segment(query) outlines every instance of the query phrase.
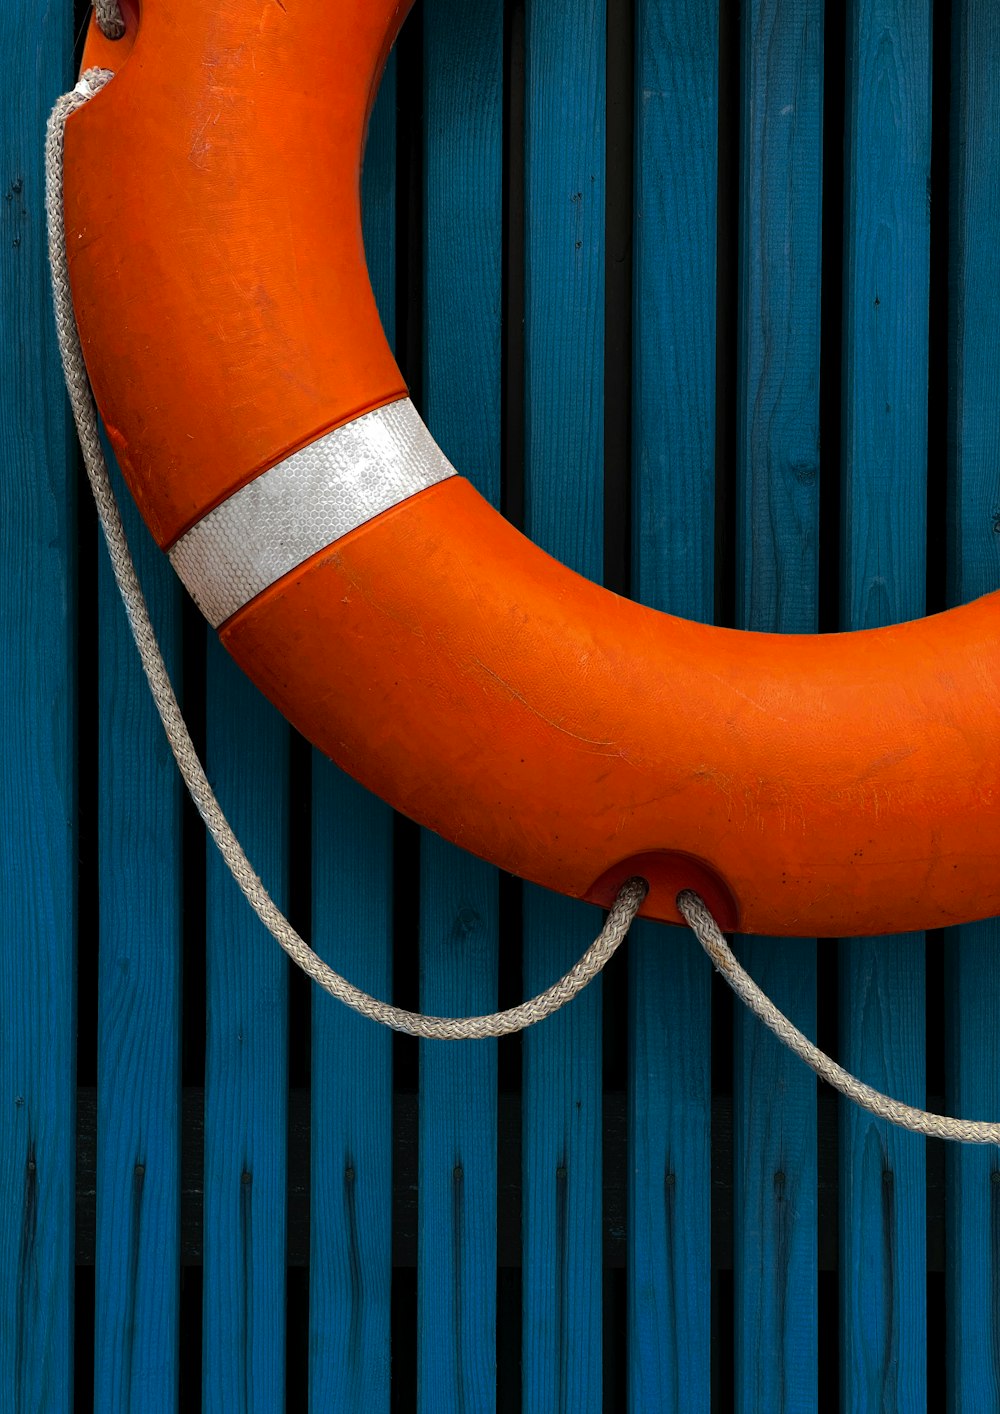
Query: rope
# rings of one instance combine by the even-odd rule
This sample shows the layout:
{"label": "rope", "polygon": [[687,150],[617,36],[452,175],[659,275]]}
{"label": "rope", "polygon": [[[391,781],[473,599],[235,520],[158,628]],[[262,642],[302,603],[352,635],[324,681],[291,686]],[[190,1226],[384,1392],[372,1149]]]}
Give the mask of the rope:
{"label": "rope", "polygon": [[111,40],[119,39],[125,34],[125,26],[122,14],[117,0],[94,0],[95,18],[98,26],[104,36]]}
{"label": "rope", "polygon": [[192,741],[167,672],[126,539],[100,441],[98,418],[83,358],[70,292],[63,211],[63,134],[67,117],[102,89],[112,76],[107,70],[87,70],[74,90],[58,101],[49,121],[46,145],[46,206],[57,334],[67,386],[87,472],[117,583],[152,695],[181,774],[199,812],[235,880],[262,923],[294,962],[330,994],[361,1014],[395,1030],[430,1039],[469,1039],[501,1036],[532,1026],[562,1007],[591,982],[622,943],[647,891],[646,882],[631,878],[622,887],[601,932],[574,967],[548,989],[516,1007],[495,1014],[462,1018],[429,1017],[389,1005],[356,988],[317,956],[281,912],[249,862],[216,797]]}
{"label": "rope", "polygon": [[[57,334],[68,392],[90,482],[118,586],[151,692],[173,753],[191,797],[233,877],[260,920],[293,961],[331,995],[359,1013],[393,1029],[424,1038],[449,1040],[496,1037],[532,1026],[563,1007],[595,978],[621,945],[647,893],[647,881],[636,877],[625,881],[600,934],[574,967],[545,991],[518,1006],[493,1014],[462,1018],[429,1017],[389,1005],[355,987],[318,957],[282,914],[253,869],[220,806],[192,742],[162,657],[128,546],[100,440],[98,417],[84,363],[70,292],[63,210],[63,137],[66,118],[101,90],[114,75],[96,69],[85,72],[74,90],[58,100],[49,121],[46,140],[46,208]],[[879,1117],[924,1135],[976,1143],[1000,1143],[1000,1124],[967,1121],[933,1114],[894,1100],[859,1081],[818,1048],[784,1016],[741,967],[700,896],[685,890],[676,902],[708,956],[746,1006],[794,1053],[841,1093]]]}
{"label": "rope", "polygon": [[859,1080],[808,1039],[777,1007],[745,971],[733,953],[704,901],[694,891],[685,890],[677,898],[678,907],[714,965],[740,1000],[790,1050],[808,1065],[819,1077],[848,1098],[880,1118],[906,1129],[932,1137],[981,1144],[1000,1144],[1000,1123],[972,1121],[936,1114],[898,1101]]}

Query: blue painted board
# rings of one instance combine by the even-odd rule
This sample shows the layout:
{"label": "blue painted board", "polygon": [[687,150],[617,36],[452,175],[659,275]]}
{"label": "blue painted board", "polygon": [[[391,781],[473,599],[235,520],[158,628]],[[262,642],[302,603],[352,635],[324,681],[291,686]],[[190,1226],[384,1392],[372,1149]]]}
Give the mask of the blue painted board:
{"label": "blue painted board", "polygon": [[[206,1007],[203,1334],[202,1388],[204,1414],[239,1414],[283,1408],[285,1380],[285,1258],[288,1053],[287,990],[289,961],[250,909],[209,838],[206,880]],[[207,648],[207,770],[224,808],[253,865],[280,907],[287,907],[289,728],[209,633]]]}
{"label": "blue painted board", "polygon": [[[390,1337],[392,1266],[392,1040],[390,1032],[359,1016],[314,985],[312,1017],[309,1409],[313,1411],[389,1411],[391,1364]],[[316,754],[313,769],[313,944],[320,956],[356,984],[382,999],[392,997],[392,813],[385,805]]]}
{"label": "blue painted board", "polygon": [[[392,1038],[390,1032],[350,1012],[316,986],[312,993],[309,1409],[315,1414],[331,1410],[385,1414],[389,1410],[391,1361],[390,1338],[392,1269]],[[317,753],[313,756],[312,944],[323,958],[361,987],[382,998],[390,998],[392,974],[392,811]],[[363,228],[369,269],[383,327],[391,345],[395,336],[397,58],[394,53],[389,59],[370,122],[363,174]]]}
{"label": "blue painted board", "polygon": [[[603,573],[603,445],[605,6],[602,0],[528,0],[525,13],[525,458],[527,531],[536,543],[593,580]],[[601,989],[598,981],[561,1014],[525,1034],[523,1046],[522,1385],[524,1414],[588,1414],[602,1405],[601,1202]],[[527,995],[559,977],[600,929],[600,912],[526,886],[523,901],[523,978]]]}
{"label": "blue painted board", "polygon": [[[952,74],[952,202],[950,238],[950,377],[949,516],[952,532],[949,560],[949,598],[957,604],[1000,588],[1000,345],[1000,270],[996,258],[1000,221],[1000,10],[988,0],[956,0],[953,17]],[[1000,1150],[969,1147],[949,1150],[946,1195],[948,1409],[955,1414],[966,1409],[1000,1409]],[[948,1112],[974,1117],[1000,1118],[1000,1028],[997,1024],[997,999],[1000,995],[1000,919],[952,930],[946,942]]]}
{"label": "blue painted board", "polygon": [[[746,1412],[761,1410],[807,1411],[817,1409],[817,1308],[816,1085],[813,1075],[740,1006],[735,1014],[734,1153],[735,1378],[737,1409]],[[816,943],[811,939],[740,939],[740,958],[761,987],[806,1035],[816,1037]]]}
{"label": "blue painted board", "polygon": [[[602,992],[599,978],[561,1012],[523,1035],[522,1222],[522,1406],[526,1413],[586,1414],[602,1408]],[[534,886],[526,886],[524,896],[524,995],[534,995],[567,971],[599,932],[603,915],[591,906],[570,902]]]}
{"label": "blue painted board", "polygon": [[[432,0],[424,7],[424,233],[423,411],[431,431],[454,463],[495,506],[500,500],[500,451],[503,78],[503,10],[490,0]],[[420,1046],[418,1217],[418,1409],[438,1411],[494,1408],[496,1398],[497,1042],[452,1043],[423,1041]],[[426,831],[420,842],[420,1009],[433,1014],[473,1014],[496,1010],[499,932],[497,871]]]}
{"label": "blue painted board", "polygon": [[[176,1408],[179,1374],[181,987],[182,934],[181,779],[149,691],[101,535],[98,557],[98,722],[100,946],[98,956],[97,1199],[95,1298],[94,1408],[130,1414],[166,1414]],[[117,470],[113,472],[126,530],[170,674],[179,692],[181,585],[144,526]]]}
{"label": "blue painted board", "polygon": [[[848,11],[845,178],[841,626],[847,629],[873,628],[924,614],[926,550],[931,114],[931,0],[900,6],[891,0],[858,0]],[[844,1407],[857,1411],[926,1408],[926,1205],[925,1141],[840,1102],[840,1265],[853,1279],[841,1284],[841,1388]],[[839,961],[840,1039],[842,1062],[868,1082],[914,1105],[925,1103],[925,1003],[923,934],[851,940],[842,943]]]}
{"label": "blue painted board", "polygon": [[[737,621],[743,629],[814,632],[817,621],[823,10],[818,1],[753,0],[743,9],[737,425]],[[734,1160],[735,1381],[738,1410],[806,1411],[817,1405],[816,1087],[812,1074],[739,1006],[735,1013]],[[749,938],[739,944],[742,960],[759,983],[807,1034],[816,1035],[816,946],[814,940]]]}
{"label": "blue painted board", "polygon": [[[927,1408],[926,1140],[877,1119],[844,1099],[840,1102],[839,1187],[839,1264],[849,1279],[840,1283],[841,1385],[843,1408],[857,1411],[922,1410]],[[843,1063],[863,1080],[910,1104],[926,1104],[924,946],[922,933],[843,941],[839,960],[840,1054]]]}
{"label": "blue painted board", "polygon": [[[714,599],[718,124],[718,0],[663,4],[640,0],[636,12],[635,184],[633,287],[633,591],[638,599],[660,609],[710,623]],[[710,1405],[711,1239],[711,969],[689,933],[643,922],[634,926],[629,940],[628,1397],[631,1411],[707,1411]],[[685,44],[671,42],[683,25]]]}
{"label": "blue painted board", "polygon": [[3,449],[0,585],[0,710],[7,744],[0,796],[5,843],[0,868],[3,934],[0,946],[0,1322],[0,1412],[69,1410],[72,1396],[74,1219],[76,842],[74,651],[76,454],[55,343],[46,252],[42,134],[47,116],[58,95],[71,86],[72,12],[67,5],[41,6],[13,0],[0,11],[3,79],[0,99],[0,445]]}
{"label": "blue painted board", "polygon": [[[418,1409],[428,1411],[488,1410],[496,1406],[497,1170],[497,1041],[461,1041],[422,1041],[420,1045],[418,1231]],[[497,1010],[498,894],[496,870],[465,855],[426,831],[421,838],[420,1009],[431,1015],[474,1015]]]}

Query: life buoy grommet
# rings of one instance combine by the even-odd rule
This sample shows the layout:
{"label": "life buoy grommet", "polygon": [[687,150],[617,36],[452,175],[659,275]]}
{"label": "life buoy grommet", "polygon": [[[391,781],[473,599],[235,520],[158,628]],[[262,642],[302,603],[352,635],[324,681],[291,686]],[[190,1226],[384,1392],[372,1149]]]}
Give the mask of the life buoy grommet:
{"label": "life buoy grommet", "polygon": [[740,929],[739,905],[725,882],[706,862],[678,851],[650,851],[621,860],[609,868],[586,893],[586,899],[607,909],[611,907],[625,882],[634,876],[644,879],[650,888],[647,896],[649,912],[664,921],[678,923],[684,921],[676,902],[678,895],[687,890],[695,892],[708,908],[719,927],[730,933]]}
{"label": "life buoy grommet", "polygon": [[360,161],[367,118],[388,49],[408,7],[385,0],[335,0],[328,6],[273,6],[251,14],[240,0],[185,9],[147,0],[118,46],[91,35],[86,61],[118,69],[115,79],[65,126],[65,215],[73,298],[91,382],[124,473],[147,523],[236,660],[306,736],[352,774],[413,818],[509,871],[573,896],[607,904],[623,877],[639,872],[652,884],[642,912],[677,922],[676,891],[694,887],[724,924],[754,932],[833,936],[929,928],[1000,913],[1000,595],[918,622],[866,633],[805,637],[734,633],[652,612],[577,577],[518,534],[454,471],[418,417],[381,331],[364,263],[359,209]]}

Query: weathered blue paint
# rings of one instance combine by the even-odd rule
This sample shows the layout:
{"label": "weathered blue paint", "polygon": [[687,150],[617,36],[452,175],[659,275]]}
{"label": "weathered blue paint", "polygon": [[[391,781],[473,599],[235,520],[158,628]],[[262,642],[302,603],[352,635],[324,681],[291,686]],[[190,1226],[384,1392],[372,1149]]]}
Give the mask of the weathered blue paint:
{"label": "weathered blue paint", "polygon": [[[949,345],[952,397],[949,456],[949,598],[962,602],[1000,588],[1000,410],[997,330],[1000,326],[1000,272],[995,255],[1000,229],[1000,10],[988,0],[956,0],[953,19],[950,327]],[[948,1408],[954,1414],[970,1409],[1000,1409],[1000,1153],[995,1148],[949,1152],[946,1196],[948,1301]],[[1000,1116],[1000,1039],[996,1000],[1000,993],[1000,919],[951,931],[946,940],[946,961],[948,1105],[950,1112],[991,1119]]]}
{"label": "weathered blue paint", "polygon": [[[317,988],[312,1003],[309,1407],[313,1414],[339,1409],[388,1414],[390,1396],[392,1157],[392,1039],[389,1033],[349,1011]],[[316,753],[313,762],[312,940],[319,954],[358,985],[383,999],[392,996],[392,811]],[[382,323],[390,345],[395,339],[397,61],[394,54],[389,60],[370,123],[363,175],[363,214],[366,255]]]}
{"label": "weathered blue paint", "polygon": [[[497,1042],[423,1041],[420,1047],[418,1278],[418,1409],[430,1411],[491,1409],[495,1406],[496,1366],[497,1116]],[[498,945],[497,871],[425,832],[421,841],[421,1009],[433,1015],[473,1015],[496,1010]]]}
{"label": "weathered blue paint", "polygon": [[[182,940],[181,780],[149,692],[102,539],[98,549],[98,777],[98,857],[100,897],[97,1204],[94,1407],[130,1414],[168,1414],[176,1408],[179,1372],[180,1168],[180,1019]],[[126,528],[170,673],[179,689],[181,588],[169,564],[149,536],[120,478],[114,473]]]}
{"label": "weathered blue paint", "polygon": [[[525,178],[525,458],[527,530],[536,543],[594,580],[603,573],[604,184],[605,0],[530,0],[526,7]],[[524,1414],[587,1414],[602,1407],[601,1205],[601,988],[596,982],[562,1014],[524,1037],[522,1382]],[[571,964],[600,928],[600,913],[529,887],[524,892],[524,987],[529,994],[554,980]]]}
{"label": "weathered blue paint", "polygon": [[[926,545],[931,113],[931,3],[924,0],[902,7],[888,0],[851,5],[847,28],[844,293],[841,626],[850,629],[871,628],[922,615],[925,607]],[[840,1263],[853,1280],[841,1284],[841,1383],[844,1408],[861,1411],[926,1409],[925,1142],[873,1119],[845,1101],[840,1112]],[[924,935],[884,939],[853,939],[842,944],[840,958],[840,1027],[843,1062],[869,1082],[914,1104],[925,1103]]]}
{"label": "weathered blue paint", "polygon": [[[0,948],[0,1414],[65,1412],[72,1406],[73,1102],[76,829],[73,622],[76,472],[50,330],[41,209],[40,133],[51,99],[69,84],[70,11],[28,11],[5,7],[0,257],[5,476],[2,696],[10,750],[3,789],[5,942]],[[167,1410],[177,1402],[178,795],[102,563],[100,671],[81,663],[82,692],[100,694],[99,752],[105,785],[99,808],[101,918],[100,973],[98,1221],[95,1408]],[[844,625],[889,621],[923,609],[930,1],[856,0],[849,36],[842,573]],[[739,622],[757,627],[815,627],[821,0],[748,0],[743,15],[737,583]],[[716,112],[716,7],[707,0],[637,0],[633,590],[650,603],[707,619],[713,594]],[[527,524],[535,539],[595,579],[602,569],[604,9],[595,0],[527,0]],[[203,1377],[206,1409],[282,1408],[286,1052],[285,965],[211,856]],[[629,1403],[633,1410],[707,1407],[709,1225],[708,973],[684,936],[642,927],[630,945]],[[498,360],[499,13],[433,0],[425,8],[425,388],[430,418],[447,451],[497,499]],[[314,994],[309,1407],[388,1412],[390,1401],[392,1107],[391,1038]],[[542,1411],[601,1407],[601,1001],[598,987],[524,1042],[524,1407]],[[1000,586],[999,272],[1000,19],[989,0],[954,0],[950,346],[949,595],[956,602]],[[737,1403],[742,1410],[816,1407],[815,1111],[811,1079],[740,1016],[736,1044]],[[495,1049],[423,1048],[419,1354],[423,1408],[491,1408],[495,1357]],[[922,1145],[844,1109],[841,1118],[841,1379],[843,1407],[916,1409],[926,1401]],[[324,956],[380,996],[391,992],[392,814],[318,760],[313,773],[313,937]],[[995,1150],[950,1150],[947,1197],[949,1407],[954,1412],[1000,1405],[1000,1157]],[[287,733],[210,646],[209,766],[259,868],[284,896]],[[923,1088],[921,951],[909,940],[862,940],[841,949],[841,1055],[870,1079],[919,1101]],[[423,1003],[443,1011],[495,1004],[496,875],[427,838],[422,875]],[[982,1117],[1000,1115],[1000,924],[957,930],[947,954],[949,1109]],[[366,231],[376,291],[391,338],[395,289],[395,93],[391,69],[372,124],[366,169]],[[526,889],[525,988],[549,983],[595,934],[598,914]],[[815,1009],[814,949],[765,941],[744,946],[754,971],[808,1031]],[[177,590],[132,525],[169,655],[177,655]]]}
{"label": "weathered blue paint", "polygon": [[[637,598],[658,608],[710,623],[714,605],[717,226],[719,42],[718,0],[663,4],[640,0],[636,12],[635,174],[633,296],[633,589]],[[629,944],[628,1398],[631,1411],[707,1411],[710,1403],[711,1177],[711,970],[695,940],[683,932],[645,923],[634,927]],[[683,26],[684,45],[670,42]]]}
{"label": "weathered blue paint", "polygon": [[[823,4],[755,0],[743,9],[737,453],[737,621],[741,627],[772,631],[814,631],[817,625]],[[734,1154],[735,1371],[738,1410],[804,1411],[817,1407],[816,1100],[814,1077],[738,1006],[735,1019]],[[813,940],[742,939],[741,956],[752,974],[807,1034],[815,1034],[816,951]]]}
{"label": "weathered blue paint", "polygon": [[76,848],[74,599],[75,595],[75,453],[57,355],[47,272],[41,137],[50,106],[69,83],[72,12],[68,5],[39,6],[14,0],[2,9],[3,79],[0,101],[0,425],[4,467],[0,573],[0,708],[8,750],[0,791],[4,837],[0,874],[4,934],[0,943],[0,1363],[0,1412],[52,1414],[69,1408],[72,1390],[74,1218]]}
{"label": "weathered blue paint", "polygon": [[[317,988],[312,1003],[311,1164],[309,1407],[313,1414],[335,1409],[387,1414],[390,1398],[390,1364],[392,1176],[392,1038],[388,1032],[347,1009]],[[357,985],[382,998],[392,997],[392,812],[318,755],[313,767],[313,944],[320,955]]]}
{"label": "weathered blue paint", "polygon": [[[206,915],[206,1011],[203,1338],[203,1408],[206,1414],[251,1414],[258,1409],[283,1409],[285,1377],[285,1268],[288,1042],[287,1004],[288,960],[249,909],[211,840],[207,840]],[[221,801],[252,862],[280,906],[287,908],[289,728],[236,667],[213,634],[208,635],[206,764]]]}
{"label": "weathered blue paint", "polygon": [[[503,10],[490,0],[431,0],[424,8],[424,235],[423,410],[431,430],[450,458],[496,506],[500,499],[500,453],[503,68]],[[493,1409],[496,1398],[497,1042],[464,1044],[424,1041],[420,1047],[418,1271],[418,1409],[426,1411]],[[426,831],[421,837],[420,1008],[433,1014],[474,1014],[496,1010],[499,933],[497,871]],[[466,97],[470,88],[477,96],[471,111]]]}

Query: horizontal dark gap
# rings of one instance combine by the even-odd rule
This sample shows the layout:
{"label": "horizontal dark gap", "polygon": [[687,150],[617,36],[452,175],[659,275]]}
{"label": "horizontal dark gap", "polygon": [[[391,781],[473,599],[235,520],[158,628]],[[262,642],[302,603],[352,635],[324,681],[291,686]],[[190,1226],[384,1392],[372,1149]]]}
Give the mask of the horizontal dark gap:
{"label": "horizontal dark gap", "polygon": [[[394,1105],[394,1151],[396,1160],[393,1219],[393,1264],[406,1269],[416,1265],[418,1164],[417,1160],[418,1104],[415,1094],[397,1093]],[[609,1267],[623,1267],[626,1258],[627,1096],[619,1091],[604,1096],[604,1259]],[[501,1267],[517,1268],[520,1264],[521,1148],[521,1102],[518,1096],[500,1095],[498,1115],[498,1260]],[[204,1092],[199,1088],[186,1088],[182,1100],[181,1258],[184,1266],[199,1265],[202,1252],[204,1145]],[[309,1161],[309,1093],[293,1088],[289,1106],[289,1203],[288,1264],[298,1268],[308,1264]],[[733,1220],[733,1107],[731,1097],[719,1096],[713,1102],[713,1264],[717,1270],[731,1269]],[[831,1271],[837,1267],[837,1096],[823,1090],[818,1102],[818,1233],[820,1270]],[[96,1090],[86,1087],[78,1091],[76,1260],[79,1265],[93,1265],[96,1210]],[[944,1144],[927,1142],[928,1271],[944,1270]],[[943,1111],[943,1096],[929,1095],[930,1109]]]}

